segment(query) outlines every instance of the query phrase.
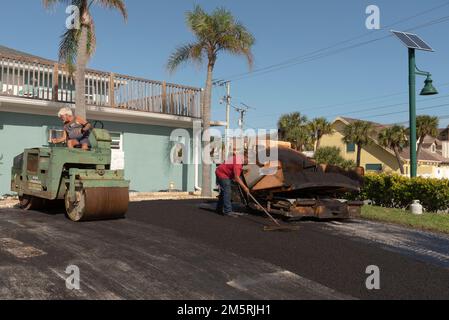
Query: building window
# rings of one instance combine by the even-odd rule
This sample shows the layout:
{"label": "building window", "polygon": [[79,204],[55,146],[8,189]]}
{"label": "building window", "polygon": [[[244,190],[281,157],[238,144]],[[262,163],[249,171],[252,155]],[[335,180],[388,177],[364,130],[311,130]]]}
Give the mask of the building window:
{"label": "building window", "polygon": [[356,145],[353,143],[349,143],[351,144],[347,144],[346,149],[347,153],[352,153],[356,151]]}
{"label": "building window", "polygon": [[123,134],[118,132],[110,132],[111,140],[111,164],[110,169],[113,170],[123,170],[125,167],[125,155],[123,143]]}
{"label": "building window", "polygon": [[366,164],[366,171],[370,171],[381,172],[383,168],[382,164]]}
{"label": "building window", "polygon": [[114,132],[110,132],[111,140],[112,140],[111,144],[111,148],[112,150],[123,151],[123,135],[120,133]]}
{"label": "building window", "polygon": [[431,147],[431,151],[432,153],[436,153],[436,147],[434,143]]}

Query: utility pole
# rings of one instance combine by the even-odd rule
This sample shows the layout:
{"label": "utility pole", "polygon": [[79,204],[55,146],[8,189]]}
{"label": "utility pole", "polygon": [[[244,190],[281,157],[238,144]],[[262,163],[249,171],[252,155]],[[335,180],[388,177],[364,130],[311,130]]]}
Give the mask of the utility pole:
{"label": "utility pole", "polygon": [[231,84],[229,80],[225,83],[226,85],[226,120],[225,139],[225,144],[224,142],[225,148],[225,159],[228,159],[229,151],[229,147],[228,142],[229,138],[228,136],[230,128],[230,118],[231,100],[231,96],[230,92],[231,88]]}
{"label": "utility pole", "polygon": [[245,113],[248,111],[243,109],[237,108],[237,112],[238,111],[240,115],[239,120],[239,128],[241,132],[242,137],[243,136],[243,132],[244,126],[243,128],[244,122]]}
{"label": "utility pole", "polygon": [[243,137],[244,124],[244,120],[245,116],[248,111],[248,110],[253,109],[253,110],[255,109],[251,107],[243,103],[242,102],[243,107],[234,107],[236,111],[240,114],[239,119],[239,128],[241,132],[241,137]]}
{"label": "utility pole", "polygon": [[227,91],[226,100],[226,129],[229,130],[230,128],[230,117],[231,99],[230,91],[231,89],[231,85],[230,81],[227,81],[226,84],[226,93]]}
{"label": "utility pole", "polygon": [[231,81],[217,80],[213,82],[213,85],[217,86],[226,87],[226,94],[220,102],[221,105],[225,100],[226,104],[226,125],[224,139],[225,152],[224,154],[226,160],[228,158],[229,150],[228,151],[229,145],[229,136],[228,136],[230,128],[230,119],[231,99],[232,99],[231,94]]}

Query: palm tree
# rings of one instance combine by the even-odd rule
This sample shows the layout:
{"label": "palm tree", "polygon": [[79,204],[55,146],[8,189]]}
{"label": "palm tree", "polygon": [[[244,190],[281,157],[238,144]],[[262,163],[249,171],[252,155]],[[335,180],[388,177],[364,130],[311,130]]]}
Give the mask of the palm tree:
{"label": "palm tree", "polygon": [[315,140],[315,142],[314,151],[315,151],[320,147],[320,143],[323,136],[329,134],[331,134],[333,130],[332,128],[332,124],[325,119],[327,118],[322,117],[320,118],[316,118],[312,120],[309,124],[309,128],[312,133]]}
{"label": "palm tree", "polygon": [[378,134],[378,141],[381,146],[392,149],[394,152],[402,175],[405,174],[402,158],[400,154],[409,144],[407,130],[404,126],[395,125],[394,126],[384,129]]}
{"label": "palm tree", "polygon": [[91,4],[97,4],[108,9],[117,9],[123,16],[126,22],[127,18],[127,11],[123,0],[43,0],[44,7],[48,8],[53,6],[58,3],[66,3],[70,2],[79,9],[80,29],[69,29],[62,35],[59,47],[59,60],[67,64],[71,73],[76,69],[75,76],[75,85],[76,91],[75,96],[76,114],[86,119],[86,101],[85,94],[86,90],[85,77],[85,72],[88,61],[95,51],[96,44],[95,27],[93,19],[90,13]]}
{"label": "palm tree", "polygon": [[426,136],[436,137],[438,136],[438,132],[439,122],[438,117],[434,117],[426,115],[420,115],[422,116],[417,116],[416,122],[417,128],[417,136],[418,144],[417,157],[419,160],[420,151],[421,153],[423,143]]}
{"label": "palm tree", "polygon": [[[212,88],[213,72],[219,53],[223,52],[246,57],[246,58],[251,69],[253,62],[253,57],[251,49],[254,44],[255,40],[252,34],[247,30],[245,26],[235,20],[231,12],[223,8],[219,8],[215,10],[210,14],[206,13],[200,6],[196,6],[193,11],[186,12],[186,21],[187,25],[196,38],[194,42],[186,44],[177,48],[169,58],[167,67],[170,72],[174,72],[180,65],[189,61],[194,63],[201,64],[207,58],[207,75],[203,100],[202,111],[202,117],[204,132],[203,140],[207,143],[211,140],[209,131],[210,123],[211,97]],[[211,196],[211,189],[210,164],[203,162],[202,169],[202,196]]]}
{"label": "palm tree", "polygon": [[361,161],[361,154],[362,148],[370,144],[371,142],[371,137],[373,133],[373,128],[371,123],[364,121],[355,121],[344,128],[343,138],[343,142],[347,144],[355,144],[357,147],[357,159],[356,163],[358,167],[360,167]]}
{"label": "palm tree", "polygon": [[304,146],[310,142],[311,136],[310,132],[307,126],[308,120],[306,116],[302,116],[299,112],[293,112],[293,113],[282,115],[278,122],[278,126],[280,138],[293,144],[293,145],[298,151],[302,151]]}

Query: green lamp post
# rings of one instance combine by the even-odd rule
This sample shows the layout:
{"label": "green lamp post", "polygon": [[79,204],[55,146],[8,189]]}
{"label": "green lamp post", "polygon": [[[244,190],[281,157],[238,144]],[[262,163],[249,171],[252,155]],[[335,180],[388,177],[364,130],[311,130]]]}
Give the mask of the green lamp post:
{"label": "green lamp post", "polygon": [[417,177],[417,139],[416,116],[416,75],[426,76],[425,85],[420,94],[421,95],[426,96],[438,94],[438,92],[433,85],[433,81],[429,72],[419,70],[416,66],[416,61],[415,50],[432,51],[434,50],[424,42],[421,38],[416,35],[408,33],[396,31],[391,32],[398,37],[400,41],[408,47],[409,65],[409,105],[410,127],[410,174],[411,178]]}
{"label": "green lamp post", "polygon": [[410,174],[411,178],[417,177],[417,138],[416,115],[416,75],[426,76],[425,85],[420,94],[420,95],[425,96],[434,95],[438,94],[438,92],[433,85],[433,81],[430,73],[419,70],[416,66],[415,53],[415,49],[409,48],[409,96],[410,130]]}

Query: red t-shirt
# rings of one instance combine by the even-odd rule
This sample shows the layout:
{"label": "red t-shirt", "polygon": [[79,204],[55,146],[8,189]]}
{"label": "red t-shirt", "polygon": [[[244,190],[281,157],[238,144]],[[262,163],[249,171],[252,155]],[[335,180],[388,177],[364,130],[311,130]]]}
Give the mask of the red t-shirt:
{"label": "red t-shirt", "polygon": [[233,157],[228,159],[225,163],[220,165],[216,170],[216,174],[218,178],[223,179],[230,179],[232,180],[241,175],[243,168],[243,162],[242,158],[235,155]]}

